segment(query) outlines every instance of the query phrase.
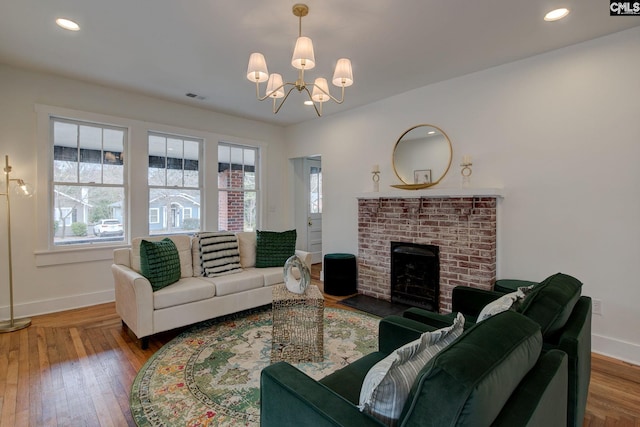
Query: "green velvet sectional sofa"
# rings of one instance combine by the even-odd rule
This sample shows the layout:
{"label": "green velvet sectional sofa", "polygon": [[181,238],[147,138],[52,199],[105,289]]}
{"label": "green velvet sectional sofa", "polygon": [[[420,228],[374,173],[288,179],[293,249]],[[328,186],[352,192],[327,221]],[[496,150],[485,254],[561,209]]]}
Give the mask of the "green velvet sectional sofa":
{"label": "green velvet sectional sofa", "polygon": [[425,325],[426,330],[437,327],[444,327],[451,324],[457,313],[462,313],[466,320],[465,326],[469,327],[474,324],[478,315],[485,306],[501,297],[522,287],[532,286],[523,301],[512,309],[536,322],[541,328],[543,339],[543,351],[559,350],[567,354],[568,360],[567,427],[582,427],[586,408],[591,369],[591,335],[592,303],[590,297],[581,295],[582,283],[574,277],[559,272],[539,283],[530,281],[516,280],[500,280],[495,283],[493,292],[461,286],[454,288],[452,296],[452,313],[443,315],[415,308],[409,309],[402,314],[405,318],[414,320]]}
{"label": "green velvet sectional sofa", "polygon": [[[512,311],[505,311],[467,328],[461,336],[431,359],[419,372],[413,384],[396,425],[405,427],[482,426],[540,426],[549,427],[566,426],[568,374],[566,353],[558,350],[543,351],[543,339],[540,327],[536,322]],[[422,322],[398,316],[392,316],[381,320],[379,327],[379,350],[365,356],[317,382],[286,362],[275,363],[261,372],[261,425],[265,427],[382,426],[382,422],[358,408],[361,385],[371,367],[401,346],[416,339],[426,330],[437,329]]]}

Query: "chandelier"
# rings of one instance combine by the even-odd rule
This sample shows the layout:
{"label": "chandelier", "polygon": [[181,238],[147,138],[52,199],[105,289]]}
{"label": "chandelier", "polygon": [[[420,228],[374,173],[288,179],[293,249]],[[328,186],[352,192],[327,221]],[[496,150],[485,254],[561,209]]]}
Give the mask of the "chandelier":
{"label": "chandelier", "polygon": [[[313,105],[318,116],[322,116],[322,104],[330,100],[339,104],[343,103],[345,87],[353,85],[351,61],[346,58],[342,58],[337,61],[332,81],[334,85],[341,88],[341,96],[339,100],[330,94],[327,79],[320,77],[315,79],[313,84],[304,81],[304,71],[315,68],[315,60],[312,40],[308,37],[302,36],[302,18],[308,14],[309,10],[308,6],[304,4],[295,4],[292,9],[294,15],[299,18],[299,35],[296,42],[291,63],[294,68],[298,69],[298,79],[294,82],[283,83],[282,75],[275,73],[269,74],[264,55],[260,53],[251,53],[247,70],[247,79],[256,83],[256,96],[259,101],[263,101],[270,97],[273,101],[273,113],[277,114],[293,89],[306,92],[309,98],[304,104]],[[260,83],[267,81],[265,96],[260,96]],[[277,99],[282,99],[278,104]]]}

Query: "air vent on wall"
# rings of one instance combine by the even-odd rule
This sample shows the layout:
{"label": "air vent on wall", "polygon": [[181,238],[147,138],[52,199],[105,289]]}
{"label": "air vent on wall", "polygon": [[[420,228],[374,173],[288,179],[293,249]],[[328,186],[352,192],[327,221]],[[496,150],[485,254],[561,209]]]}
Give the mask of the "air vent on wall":
{"label": "air vent on wall", "polygon": [[184,94],[188,97],[193,98],[199,100],[203,100],[207,98],[204,96],[198,95],[192,92]]}

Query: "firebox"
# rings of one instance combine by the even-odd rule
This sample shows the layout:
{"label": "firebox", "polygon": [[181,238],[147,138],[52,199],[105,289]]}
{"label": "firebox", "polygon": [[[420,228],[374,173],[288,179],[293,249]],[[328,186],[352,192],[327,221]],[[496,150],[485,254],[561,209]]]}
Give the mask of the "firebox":
{"label": "firebox", "polygon": [[439,246],[399,242],[391,242],[391,301],[418,307],[438,313],[439,305],[439,283],[440,277]]}

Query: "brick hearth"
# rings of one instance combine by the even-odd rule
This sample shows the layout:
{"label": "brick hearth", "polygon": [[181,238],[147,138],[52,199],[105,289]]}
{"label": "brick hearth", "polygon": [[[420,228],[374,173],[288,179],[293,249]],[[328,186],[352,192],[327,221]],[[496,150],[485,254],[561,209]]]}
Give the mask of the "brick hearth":
{"label": "brick hearth", "polygon": [[496,221],[497,197],[453,197],[415,198],[359,198],[358,227],[358,293],[390,301],[390,242],[395,241],[436,245],[440,248],[440,312],[451,312],[451,291],[455,286],[462,285],[485,289],[490,289],[496,277]]}

